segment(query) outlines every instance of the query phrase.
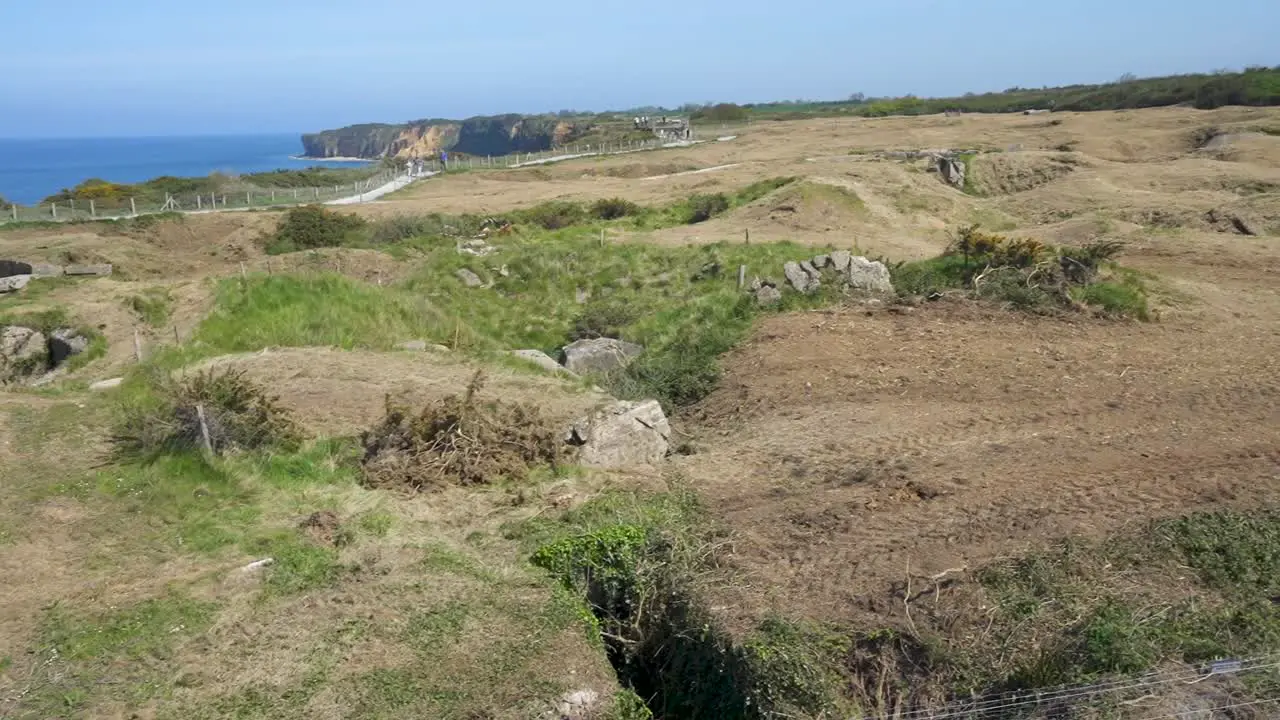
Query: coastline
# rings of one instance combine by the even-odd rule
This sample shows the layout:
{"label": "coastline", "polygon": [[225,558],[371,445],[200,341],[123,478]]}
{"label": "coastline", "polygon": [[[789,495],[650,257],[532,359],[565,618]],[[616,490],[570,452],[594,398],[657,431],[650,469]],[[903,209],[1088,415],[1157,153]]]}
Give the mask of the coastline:
{"label": "coastline", "polygon": [[330,162],[353,163],[370,163],[377,162],[377,159],[369,158],[347,157],[317,157],[297,155],[291,155],[288,159],[296,161],[317,161]]}

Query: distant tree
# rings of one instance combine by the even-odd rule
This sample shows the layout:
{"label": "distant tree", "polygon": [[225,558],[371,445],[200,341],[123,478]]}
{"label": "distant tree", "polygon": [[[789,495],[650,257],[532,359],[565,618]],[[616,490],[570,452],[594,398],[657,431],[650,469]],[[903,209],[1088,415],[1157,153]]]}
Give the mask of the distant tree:
{"label": "distant tree", "polygon": [[1126,72],[1118,77],[1115,82],[1117,84],[1134,82],[1138,80],[1138,78],[1134,73]]}
{"label": "distant tree", "polygon": [[692,113],[691,117],[696,120],[721,123],[742,121],[748,119],[748,111],[740,106],[732,103],[721,103],[711,106],[702,108]]}
{"label": "distant tree", "polygon": [[866,97],[864,93],[860,92],[855,92],[849,96],[848,100],[850,103],[859,104],[866,102]]}

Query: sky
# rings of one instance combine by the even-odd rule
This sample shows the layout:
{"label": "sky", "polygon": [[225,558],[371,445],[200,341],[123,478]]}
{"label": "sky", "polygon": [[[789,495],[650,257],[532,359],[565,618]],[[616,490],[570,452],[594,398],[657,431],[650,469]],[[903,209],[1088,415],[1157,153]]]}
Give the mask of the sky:
{"label": "sky", "polygon": [[757,102],[786,99],[840,99],[852,94],[941,96],[1003,89],[1113,80],[1127,72],[1142,76],[1280,64],[1278,0],[1073,0],[1067,3],[1018,0],[690,0],[669,3],[632,0],[489,1],[478,4],[432,0],[222,0],[215,2],[61,0],[53,6],[28,0],[0,0],[0,137],[91,137],[306,132],[362,122],[399,122],[426,117],[461,118],[490,113],[620,109],[710,101]]}

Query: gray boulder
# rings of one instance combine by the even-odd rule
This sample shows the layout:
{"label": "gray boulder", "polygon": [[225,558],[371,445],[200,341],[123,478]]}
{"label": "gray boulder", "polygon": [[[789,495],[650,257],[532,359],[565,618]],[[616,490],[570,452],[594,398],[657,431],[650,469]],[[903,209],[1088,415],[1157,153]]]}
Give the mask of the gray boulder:
{"label": "gray boulder", "polygon": [[113,378],[99,381],[90,384],[89,390],[97,392],[105,391],[111,389],[117,388],[123,383],[123,378]]}
{"label": "gray boulder", "polygon": [[606,373],[626,366],[643,352],[642,346],[612,338],[596,338],[577,341],[563,348],[564,360],[563,366],[575,374]]}
{"label": "gray boulder", "polygon": [[816,269],[821,270],[826,268],[830,264],[831,258],[830,256],[825,254],[816,256],[812,259],[811,263]]}
{"label": "gray boulder", "polygon": [[460,268],[455,273],[456,277],[468,288],[478,288],[483,286],[484,282],[477,274],[470,270],[465,268]]}
{"label": "gray boulder", "polygon": [[657,400],[637,402],[619,401],[573,424],[566,436],[566,442],[579,448],[579,462],[588,467],[605,468],[622,468],[659,463],[667,454],[670,446],[670,426]]}
{"label": "gray boulder", "polygon": [[864,257],[856,256],[851,258],[850,265],[846,275],[848,284],[852,289],[877,293],[889,293],[894,292],[889,271],[885,265],[878,261],[871,261]]}
{"label": "gray boulder", "polygon": [[851,260],[852,256],[849,251],[839,250],[830,254],[831,265],[836,272],[843,274],[847,273]]}
{"label": "gray boulder", "polygon": [[953,186],[959,188],[963,188],[965,184],[966,172],[966,168],[964,163],[954,158],[944,156],[937,159],[937,168],[940,175],[944,181]]}
{"label": "gray boulder", "polygon": [[28,284],[32,277],[29,273],[21,275],[13,275],[5,277],[0,277],[0,293],[6,293],[15,292],[22,289]]}
{"label": "gray boulder", "polygon": [[73,329],[64,328],[53,331],[49,340],[48,345],[50,364],[55,367],[59,366],[71,357],[81,354],[89,348],[90,340]]}
{"label": "gray boulder", "polygon": [[510,355],[529,361],[549,371],[567,374],[573,373],[564,367],[563,367],[547,354],[539,350],[531,349],[517,350],[509,351]]}
{"label": "gray boulder", "polygon": [[784,264],[783,273],[790,285],[798,292],[808,292],[811,281],[811,277],[797,262],[788,262]]}
{"label": "gray boulder", "polygon": [[394,346],[395,349],[399,350],[419,352],[425,352],[429,344],[423,340],[411,340],[399,343]]}
{"label": "gray boulder", "polygon": [[58,277],[64,275],[64,270],[63,266],[59,265],[39,263],[33,263],[31,273],[33,278],[54,277]]}
{"label": "gray boulder", "polygon": [[89,264],[87,265],[69,265],[65,267],[64,271],[66,275],[73,276],[111,276],[114,267],[110,264]]}
{"label": "gray boulder", "polygon": [[0,330],[0,381],[6,382],[33,374],[44,369],[48,348],[45,336],[37,330],[20,326],[7,326]]}
{"label": "gray boulder", "polygon": [[764,285],[757,289],[754,294],[756,301],[759,306],[766,307],[776,305],[782,301],[782,293],[776,287],[769,285]]}

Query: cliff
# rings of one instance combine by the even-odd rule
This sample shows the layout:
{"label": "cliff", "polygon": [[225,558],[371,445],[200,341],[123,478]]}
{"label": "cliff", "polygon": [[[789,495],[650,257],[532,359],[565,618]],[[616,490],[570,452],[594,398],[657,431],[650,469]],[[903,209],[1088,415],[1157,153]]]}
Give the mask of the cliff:
{"label": "cliff", "polygon": [[535,152],[573,141],[591,131],[592,123],[564,121],[553,116],[508,115],[476,117],[461,121],[434,119],[416,121],[400,125],[386,124],[362,124],[301,136],[305,155],[309,157],[355,157],[373,159],[388,157],[425,157],[434,155],[443,150],[474,155],[503,155],[515,152]]}

